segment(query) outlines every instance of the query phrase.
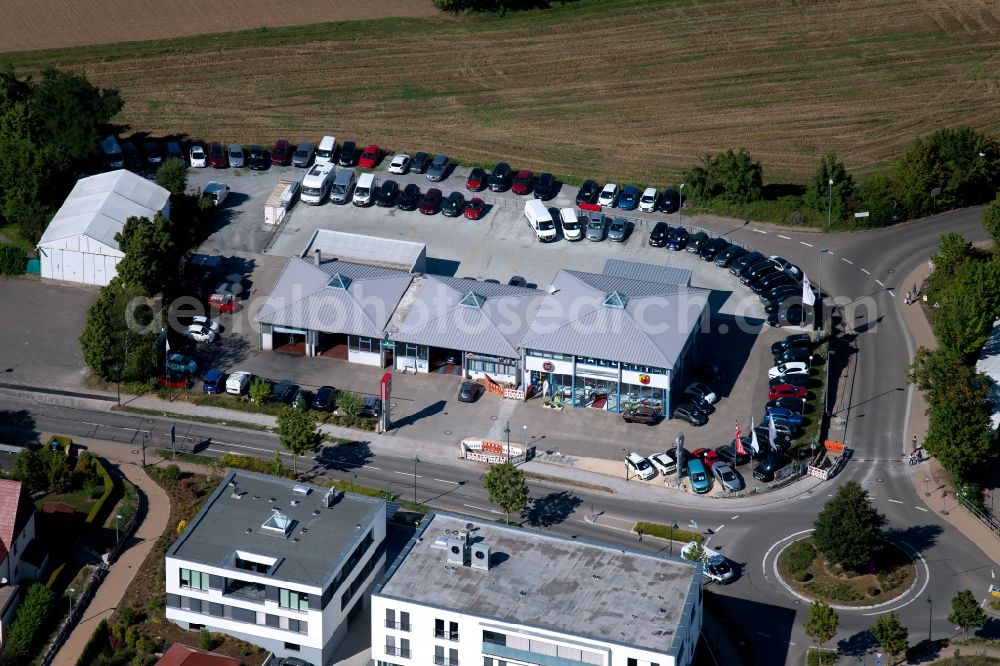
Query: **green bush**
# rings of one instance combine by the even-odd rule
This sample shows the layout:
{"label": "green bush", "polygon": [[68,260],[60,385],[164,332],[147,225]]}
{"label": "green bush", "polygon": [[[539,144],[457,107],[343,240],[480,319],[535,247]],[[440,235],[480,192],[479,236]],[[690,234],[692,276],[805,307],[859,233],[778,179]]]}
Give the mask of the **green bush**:
{"label": "green bush", "polygon": [[108,620],[102,619],[90,638],[76,663],[76,666],[90,666],[98,662],[100,657],[110,646],[110,630]]}
{"label": "green bush", "polygon": [[226,453],[218,458],[220,467],[239,469],[287,478],[292,478],[293,475],[291,470],[282,466],[276,465],[275,461],[266,461],[242,455]]}
{"label": "green bush", "polygon": [[703,540],[702,534],[679,529],[671,529],[670,525],[665,525],[648,522],[637,522],[633,531],[640,532],[645,535],[668,539],[672,537],[675,542],[687,542],[694,541],[701,544]]}
{"label": "green bush", "polygon": [[796,581],[801,582],[806,582],[812,579],[812,575],[809,571],[801,570],[793,573],[793,577]]}
{"label": "green bush", "polygon": [[831,666],[837,663],[837,655],[835,652],[827,651],[818,651],[810,650],[807,655],[807,666]]}
{"label": "green bush", "polygon": [[199,648],[206,651],[211,651],[214,647],[214,641],[210,633],[207,629],[202,628],[199,633]]}
{"label": "green bush", "polygon": [[805,583],[804,588],[808,591],[820,596],[837,601],[846,602],[854,602],[864,600],[864,595],[845,583],[817,581]]}
{"label": "green bush", "polygon": [[24,252],[15,245],[4,243],[0,243],[0,274],[5,275],[20,275],[25,272],[26,264],[26,260]]}
{"label": "green bush", "polygon": [[173,481],[178,481],[181,477],[181,471],[179,467],[175,464],[171,464],[166,466],[163,470],[162,474],[163,478]]}
{"label": "green bush", "polygon": [[323,418],[324,422],[335,426],[358,429],[368,431],[375,431],[377,427],[377,420],[372,418],[342,414],[328,414]]}
{"label": "green bush", "polygon": [[816,551],[813,545],[807,540],[801,540],[790,546],[785,552],[784,558],[786,566],[791,573],[795,574],[804,570],[812,563],[816,556]]}
{"label": "green bush", "polygon": [[16,616],[4,638],[3,664],[28,664],[37,651],[41,640],[47,635],[56,597],[52,590],[42,584],[32,584],[17,611]]}
{"label": "green bush", "polygon": [[115,489],[115,482],[105,467],[103,461],[98,458],[94,458],[94,463],[97,474],[104,484],[104,490],[100,498],[93,506],[86,519],[86,523],[92,523],[97,520]]}

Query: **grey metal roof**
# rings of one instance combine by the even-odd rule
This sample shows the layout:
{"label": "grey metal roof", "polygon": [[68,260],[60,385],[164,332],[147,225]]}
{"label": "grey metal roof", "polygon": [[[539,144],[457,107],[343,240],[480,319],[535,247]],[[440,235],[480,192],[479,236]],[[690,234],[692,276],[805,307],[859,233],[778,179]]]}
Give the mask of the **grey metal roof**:
{"label": "grey metal roof", "polygon": [[[229,473],[166,555],[189,562],[237,570],[232,562],[235,551],[239,550],[267,557],[282,558],[270,574],[276,580],[321,587],[329,582],[354,548],[364,537],[369,525],[385,519],[385,500],[345,493],[329,509],[322,503],[328,488],[249,472],[233,470]],[[279,530],[263,526],[268,521],[282,526],[285,519],[292,521],[287,537]],[[277,508],[285,518],[272,519]],[[308,494],[293,491],[297,487],[310,490]]]}
{"label": "grey metal roof", "polygon": [[[293,257],[288,262],[255,319],[259,322],[288,327],[381,338],[387,323],[414,277],[407,272],[375,266],[339,261],[324,261],[317,267],[313,262]],[[347,289],[339,288],[346,282]],[[332,279],[335,286],[329,286]]]}
{"label": "grey metal roof", "polygon": [[534,289],[432,275],[422,277],[422,285],[414,285],[415,298],[408,303],[405,316],[390,336],[392,340],[474,352],[511,358],[517,357],[520,338],[545,294]]}
{"label": "grey metal roof", "polygon": [[363,263],[401,270],[409,272],[423,270],[425,251],[425,245],[421,243],[324,229],[317,229],[301,257],[312,259],[316,249],[320,249],[323,260],[335,258],[344,261]]}
{"label": "grey metal roof", "polygon": [[682,268],[657,265],[612,258],[607,260],[602,273],[608,275],[627,278],[649,282],[656,282],[681,286],[689,286],[692,274],[691,270]]}
{"label": "grey metal roof", "polygon": [[[673,367],[708,305],[709,290],[577,271],[560,270],[520,341],[521,347],[668,368]],[[627,298],[624,308],[604,305],[609,295],[617,292]],[[620,303],[621,297],[612,300]]]}
{"label": "grey metal roof", "polygon": [[991,426],[995,431],[1000,425],[1000,318],[994,322],[989,336],[981,351],[976,366],[976,371],[986,375],[992,380],[992,395],[991,400],[993,407],[993,412],[991,416]]}
{"label": "grey metal roof", "polygon": [[[476,617],[490,619],[667,653],[671,649],[678,625],[683,624],[686,604],[697,603],[701,579],[700,567],[684,560],[509,526],[460,515],[434,512],[425,519],[422,527],[376,587],[373,596],[411,601],[435,608],[453,610]],[[472,543],[483,542],[491,547],[491,569],[482,570],[447,562],[447,551],[435,546],[435,541],[472,523]]]}
{"label": "grey metal roof", "polygon": [[155,183],[123,169],[84,178],[78,181],[46,229],[39,242],[41,248],[51,242],[80,235],[85,235],[115,250],[120,249],[113,237],[121,231],[126,220],[131,217],[144,217],[152,220],[156,213],[164,209],[169,199],[169,192]]}

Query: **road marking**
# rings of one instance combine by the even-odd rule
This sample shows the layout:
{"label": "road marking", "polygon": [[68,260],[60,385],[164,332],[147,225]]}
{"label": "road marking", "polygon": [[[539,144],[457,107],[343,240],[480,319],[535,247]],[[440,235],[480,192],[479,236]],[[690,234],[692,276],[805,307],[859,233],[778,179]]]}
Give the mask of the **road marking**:
{"label": "road marking", "polygon": [[789,645],[794,646],[798,645],[794,642],[789,642]]}
{"label": "road marking", "polygon": [[739,514],[737,515],[732,516],[731,520],[735,520],[739,518],[740,517]]}
{"label": "road marking", "polygon": [[807,534],[813,531],[811,527],[810,529],[800,531],[787,536],[778,541],[777,541],[770,546],[761,559],[762,573],[766,581],[768,579],[766,562],[771,552],[781,544],[802,534]]}
{"label": "road marking", "polygon": [[832,250],[826,249],[828,250],[825,250],[826,253],[832,256],[835,254]]}
{"label": "road marking", "polygon": [[718,533],[725,525],[726,524],[722,524],[713,531],[716,533]]}
{"label": "road marking", "polygon": [[870,271],[867,270],[863,268],[860,269],[860,270],[867,275],[869,275],[871,274]]}
{"label": "road marking", "polygon": [[883,287],[885,286],[883,282],[881,280],[877,279],[875,281],[879,286]]}
{"label": "road marking", "polygon": [[850,260],[845,257],[841,257],[842,261],[851,265],[853,265],[853,261]]}
{"label": "road marking", "polygon": [[398,471],[399,470],[395,471],[394,472],[394,473],[418,478],[422,478],[418,476],[408,472]]}
{"label": "road marking", "polygon": [[983,598],[982,603],[981,601],[980,608],[986,607],[985,606],[988,600],[987,598]]}
{"label": "road marking", "polygon": [[492,511],[491,510],[474,505],[464,504],[463,506],[481,511],[488,512]]}
{"label": "road marking", "polygon": [[376,467],[368,465],[362,465],[361,467],[378,471],[382,471],[381,468]]}
{"label": "road marking", "polygon": [[766,234],[769,232],[761,230],[757,229],[752,229],[754,232],[762,234]]}
{"label": "road marking", "polygon": [[895,297],[894,291],[890,289],[888,292],[894,299]]}
{"label": "road marking", "polygon": [[449,480],[439,479],[435,478],[434,480],[439,482],[452,484],[455,485],[459,485],[459,482],[457,482]]}
{"label": "road marking", "polygon": [[791,238],[787,236],[781,234],[777,234],[778,237],[787,240],[791,240]]}
{"label": "road marking", "polygon": [[803,245],[811,248],[814,247],[813,245],[804,241],[800,241],[801,244]]}
{"label": "road marking", "polygon": [[916,505],[913,507],[924,512],[926,512],[929,510],[927,509]]}
{"label": "road marking", "polygon": [[903,504],[903,502],[898,500],[890,499],[888,499],[888,501],[894,503]]}

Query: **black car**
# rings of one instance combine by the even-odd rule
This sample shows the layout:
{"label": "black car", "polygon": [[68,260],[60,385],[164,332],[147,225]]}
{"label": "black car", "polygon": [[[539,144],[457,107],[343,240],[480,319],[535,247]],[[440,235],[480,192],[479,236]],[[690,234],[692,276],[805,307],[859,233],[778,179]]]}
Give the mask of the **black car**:
{"label": "black car", "polygon": [[783,384],[808,388],[810,383],[810,379],[808,373],[791,373],[768,380],[770,388]]}
{"label": "black car", "polygon": [[656,247],[665,247],[671,229],[667,223],[662,221],[655,224],[649,236],[649,245]]}
{"label": "black car", "polygon": [[700,403],[686,402],[675,407],[673,411],[672,417],[686,422],[694,426],[701,426],[708,422],[708,414],[704,411],[702,407],[705,403]]}
{"label": "black car", "polygon": [[666,213],[674,213],[679,209],[680,197],[677,190],[673,188],[668,188],[663,192],[658,205],[658,211]]}
{"label": "black car", "polygon": [[265,170],[271,165],[270,154],[266,152],[259,146],[251,146],[248,150],[247,158],[246,162],[248,167],[252,170]]}
{"label": "black car", "polygon": [[707,233],[702,230],[691,235],[686,248],[686,251],[697,254],[705,244],[709,241],[709,237]]}
{"label": "black car", "polygon": [[804,408],[804,400],[800,398],[786,397],[783,397],[768,401],[765,405],[765,411],[776,408],[779,409],[785,409],[793,413],[803,414]]}
{"label": "black car", "polygon": [[700,249],[698,253],[701,259],[707,261],[713,261],[718,254],[729,246],[729,244],[724,238],[716,237],[708,240]]}
{"label": "black car", "polygon": [[416,210],[420,202],[421,194],[419,186],[410,182],[398,195],[397,206],[400,210],[411,211]]}
{"label": "black car", "polygon": [[121,145],[125,168],[132,170],[142,168],[142,162],[135,144],[131,142],[126,142]]}
{"label": "black car", "polygon": [[746,267],[741,274],[740,279],[741,283],[745,285],[749,285],[767,275],[778,272],[778,269],[768,262],[765,261]]}
{"label": "black car", "polygon": [[789,325],[794,326],[798,326],[804,323],[805,319],[805,309],[800,305],[793,305],[777,313],[769,314],[766,321],[767,324],[773,327],[779,327]]}
{"label": "black car", "polygon": [[321,386],[316,393],[312,403],[312,409],[319,411],[332,411],[335,406],[335,400],[337,392],[336,388],[329,386]]}
{"label": "black car", "polygon": [[812,337],[808,334],[792,334],[772,344],[771,349],[772,355],[776,355],[790,348],[795,347],[812,348]]}
{"label": "black car", "polygon": [[481,392],[482,385],[476,382],[470,381],[463,381],[460,386],[457,397],[458,401],[470,403],[475,402]]}
{"label": "black car", "polygon": [[659,409],[648,405],[640,405],[622,413],[623,420],[628,423],[641,423],[652,426],[657,424],[662,419],[662,415]]}
{"label": "black car", "polygon": [[299,387],[293,383],[287,382],[281,382],[272,385],[269,401],[287,404],[290,404]]}
{"label": "black car", "polygon": [[382,399],[369,395],[365,395],[363,398],[362,408],[358,416],[369,418],[378,418],[382,411]]}
{"label": "black car", "polygon": [[591,204],[596,203],[596,201],[601,189],[597,182],[593,180],[586,180],[579,189],[576,199],[576,204],[586,203]]}
{"label": "black car", "polygon": [[758,280],[751,284],[751,289],[756,293],[763,293],[777,287],[792,284],[796,284],[795,278],[782,271],[777,273],[772,273]]}
{"label": "black car", "polygon": [[785,284],[760,293],[760,298],[765,301],[771,301],[780,300],[792,296],[801,296],[802,290],[800,286],[795,284]]}
{"label": "black car", "polygon": [[443,202],[441,210],[442,214],[448,217],[457,217],[463,213],[465,205],[465,198],[460,192],[454,191]]}
{"label": "black car", "polygon": [[146,142],[144,149],[144,153],[148,164],[152,166],[161,164],[163,160],[163,150],[159,142],[152,140]]}
{"label": "black car", "polygon": [[354,141],[345,141],[341,146],[339,153],[338,164],[344,167],[354,167],[357,147]]}
{"label": "black car", "polygon": [[428,153],[420,151],[414,154],[413,158],[410,165],[410,171],[414,173],[423,174],[425,173],[431,162],[431,157]]}
{"label": "black car", "polygon": [[672,230],[668,236],[667,241],[667,247],[672,250],[683,250],[689,241],[689,233],[682,227],[677,227]]}
{"label": "black car", "polygon": [[741,466],[750,462],[752,458],[752,454],[751,441],[750,437],[741,437],[741,443],[745,452],[743,453],[738,453],[735,448],[735,439],[733,443],[717,447],[715,451],[719,458],[733,466]]}
{"label": "black car", "polygon": [[766,314],[771,314],[780,312],[788,308],[793,304],[801,304],[801,297],[797,295],[786,295],[766,302],[764,306],[764,310]]}
{"label": "black car", "polygon": [[769,433],[769,429],[767,425],[760,425],[755,428],[759,445],[763,448],[781,452],[787,451],[790,447],[791,441],[789,437],[777,431],[776,436],[773,442],[770,438]]}
{"label": "black car", "polygon": [[766,259],[760,252],[753,251],[755,252],[750,252],[731,262],[729,269],[730,273],[734,275],[740,275],[743,270],[744,269],[751,265],[762,261]]}
{"label": "black car", "polygon": [[491,191],[500,192],[507,190],[510,186],[511,182],[511,168],[509,164],[505,162],[500,162],[493,169],[489,178],[489,187]]}
{"label": "black car", "polygon": [[748,251],[741,247],[734,245],[730,245],[729,247],[719,252],[714,259],[714,263],[719,267],[727,267],[733,262],[745,255]]}
{"label": "black car", "polygon": [[383,181],[376,191],[376,205],[382,207],[391,207],[395,205],[399,192],[399,187],[397,182],[391,179]]}
{"label": "black car", "polygon": [[523,276],[517,275],[513,275],[510,279],[507,284],[510,286],[523,287],[527,287],[527,280]]}
{"label": "black car", "polygon": [[769,482],[774,480],[775,473],[787,464],[787,460],[784,453],[775,451],[767,456],[763,461],[754,468],[753,475],[757,480],[764,482]]}
{"label": "black car", "polygon": [[533,197],[544,201],[551,199],[555,191],[555,180],[553,174],[546,172],[542,172],[538,177],[535,183]]}
{"label": "black car", "polygon": [[781,364],[791,362],[801,362],[810,363],[812,356],[812,352],[808,348],[792,347],[775,356],[775,364]]}

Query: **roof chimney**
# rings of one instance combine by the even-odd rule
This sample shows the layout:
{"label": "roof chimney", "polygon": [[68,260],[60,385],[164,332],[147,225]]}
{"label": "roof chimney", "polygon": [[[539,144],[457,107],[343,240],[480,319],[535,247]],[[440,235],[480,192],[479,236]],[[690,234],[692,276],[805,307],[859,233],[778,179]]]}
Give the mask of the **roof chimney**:
{"label": "roof chimney", "polygon": [[315,255],[315,264],[318,268],[321,264],[321,249],[319,248],[314,249]]}

